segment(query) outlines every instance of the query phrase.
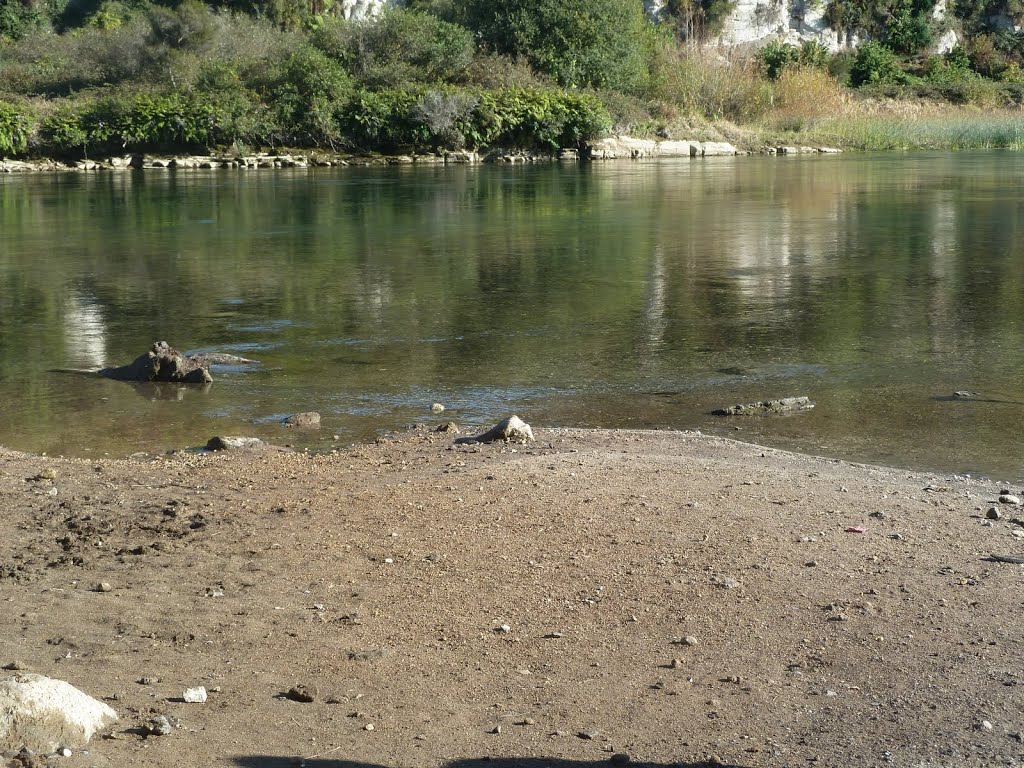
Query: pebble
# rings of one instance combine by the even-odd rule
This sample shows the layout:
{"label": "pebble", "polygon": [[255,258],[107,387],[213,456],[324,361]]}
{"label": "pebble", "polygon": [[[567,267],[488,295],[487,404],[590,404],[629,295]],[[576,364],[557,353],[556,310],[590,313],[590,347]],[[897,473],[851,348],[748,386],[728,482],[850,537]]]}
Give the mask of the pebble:
{"label": "pebble", "polygon": [[983,720],[979,726],[980,730],[988,732],[992,731],[994,727],[992,723],[987,720]]}
{"label": "pebble", "polygon": [[521,725],[526,726],[535,724],[536,721],[532,718],[528,717],[524,717],[518,724]]}
{"label": "pebble", "polygon": [[64,757],[70,757],[73,753],[71,749],[67,747],[63,747],[58,750],[58,754]]}
{"label": "pebble", "polygon": [[501,633],[506,634],[511,633],[512,630],[509,624],[502,624],[496,629]]}
{"label": "pebble", "polygon": [[589,730],[585,731],[581,731],[577,732],[577,736],[581,739],[588,740],[592,740],[596,739],[599,734],[594,730]]}
{"label": "pebble", "polygon": [[94,587],[94,591],[102,593],[107,593],[112,592],[113,588],[111,584],[107,582],[100,582]]}
{"label": "pebble", "polygon": [[1002,518],[1002,514],[997,507],[990,507],[986,513],[986,518],[992,520],[999,520]]}
{"label": "pebble", "polygon": [[143,676],[137,680],[137,683],[141,685],[145,685],[149,686],[154,685],[160,682],[160,678],[151,676]]}
{"label": "pebble", "polygon": [[499,725],[495,725],[489,732],[489,733],[494,734],[500,734],[502,731],[502,727]]}
{"label": "pebble", "polygon": [[207,700],[207,692],[205,687],[199,686],[186,689],[181,696],[186,703],[205,703]]}
{"label": "pebble", "polygon": [[173,731],[173,727],[168,718],[164,715],[156,715],[143,725],[143,729],[147,735],[160,736],[168,735]]}
{"label": "pebble", "polygon": [[431,409],[433,413],[438,414],[445,412],[445,407],[442,403],[432,403]]}
{"label": "pebble", "polygon": [[375,727],[373,723],[367,723],[364,727],[365,732],[366,731],[374,731]]}
{"label": "pebble", "polygon": [[677,658],[673,658],[670,663],[670,667],[673,669],[678,669],[682,667],[684,663],[682,659]]}
{"label": "pebble", "polygon": [[290,700],[303,703],[309,703],[313,702],[318,694],[318,689],[314,686],[310,686],[299,684],[289,689],[284,696]]}
{"label": "pebble", "polygon": [[699,644],[698,640],[695,636],[689,635],[683,638],[682,644],[688,646],[695,646]]}
{"label": "pebble", "polygon": [[1020,506],[1022,502],[1020,498],[1016,496],[1008,494],[1001,494],[998,499],[1000,503],[1004,504]]}

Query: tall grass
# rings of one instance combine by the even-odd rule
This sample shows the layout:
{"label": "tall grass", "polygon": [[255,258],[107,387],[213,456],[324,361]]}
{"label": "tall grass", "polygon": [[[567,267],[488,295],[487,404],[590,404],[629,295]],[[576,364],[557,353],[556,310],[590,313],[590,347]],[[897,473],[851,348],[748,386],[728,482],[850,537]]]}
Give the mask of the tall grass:
{"label": "tall grass", "polygon": [[832,121],[830,125],[821,127],[818,135],[842,146],[863,150],[988,149],[1024,149],[1024,113],[969,113],[965,111],[941,117],[910,118],[895,116],[872,116]]}

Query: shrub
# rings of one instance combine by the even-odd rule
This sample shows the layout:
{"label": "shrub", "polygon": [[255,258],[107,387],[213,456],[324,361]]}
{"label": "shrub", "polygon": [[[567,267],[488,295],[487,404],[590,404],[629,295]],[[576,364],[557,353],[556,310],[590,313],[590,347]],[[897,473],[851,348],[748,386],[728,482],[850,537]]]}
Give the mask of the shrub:
{"label": "shrub", "polygon": [[113,152],[128,150],[174,150],[182,148],[204,148],[220,139],[221,112],[217,106],[205,98],[174,92],[160,95],[142,94],[115,94],[58,110],[42,123],[43,139],[59,154],[74,154],[80,149]]}
{"label": "shrub", "polygon": [[909,2],[904,2],[892,11],[892,15],[885,27],[885,39],[889,46],[896,52],[908,55],[913,54],[931,45],[932,35],[927,12],[923,10],[915,12]]}
{"label": "shrub", "polygon": [[12,40],[19,40],[43,24],[44,18],[34,3],[24,3],[19,0],[0,0],[0,40],[6,37]]}
{"label": "shrub", "polygon": [[589,94],[554,91],[509,89],[482,94],[474,119],[473,132],[468,138],[470,144],[477,146],[492,145],[542,149],[556,152],[559,148],[578,146],[610,130],[611,120],[607,111],[597,98]]}
{"label": "shrub", "polygon": [[679,107],[688,114],[714,120],[725,119],[737,121],[756,119],[764,114],[771,108],[773,96],[770,83],[762,76],[758,63],[753,59],[738,58],[731,61],[723,61],[717,54],[694,48],[685,52],[679,51],[665,52],[656,59],[654,69],[654,91],[656,98]]}
{"label": "shrub", "polygon": [[790,130],[804,130],[812,127],[822,119],[832,118],[845,113],[848,102],[847,93],[833,76],[820,69],[799,66],[785,69],[776,82],[774,88],[776,105],[775,114],[776,121],[780,126]]}
{"label": "shrub", "polygon": [[346,140],[357,148],[391,150],[408,147],[429,146],[431,142],[430,129],[414,116],[414,111],[423,94],[418,92],[401,89],[375,91],[361,90],[356,92],[341,116],[341,124]]}
{"label": "shrub", "polygon": [[22,110],[12,105],[0,102],[0,156],[7,155],[18,155],[23,153],[27,150],[29,134],[31,129],[31,122],[28,115]]}
{"label": "shrub", "polygon": [[434,83],[461,79],[473,58],[474,44],[470,31],[425,13],[395,9],[386,12],[380,18],[355,21],[336,20],[326,23],[313,34],[313,43],[331,57],[342,60],[358,80],[371,87],[388,87],[410,82]]}
{"label": "shrub", "polygon": [[805,40],[801,45],[798,57],[799,63],[805,66],[819,68],[826,68],[830,61],[830,55],[829,51],[823,44],[816,40]]}
{"label": "shrub", "polygon": [[275,121],[283,133],[278,139],[292,143],[333,144],[341,138],[340,120],[354,92],[354,87],[351,79],[338,61],[331,59],[318,49],[308,45],[302,47],[278,64],[272,64],[270,69],[254,79],[254,85],[274,114]]}
{"label": "shrub", "polygon": [[432,134],[435,146],[457,150],[463,146],[471,114],[479,101],[478,97],[468,93],[452,92],[448,93],[435,90],[427,91],[413,109],[413,117],[426,125]]}
{"label": "shrub", "polygon": [[506,88],[550,88],[553,84],[552,80],[543,74],[536,72],[525,58],[517,58],[484,52],[476,55],[466,72],[467,83],[486,89],[495,90]]}
{"label": "shrub", "polygon": [[777,80],[787,65],[799,61],[800,51],[793,45],[778,41],[771,41],[757,51],[756,58],[766,76],[773,80]]}
{"label": "shrub", "polygon": [[907,75],[901,68],[894,52],[886,46],[874,41],[868,41],[860,46],[850,71],[850,84],[856,87],[871,84],[905,84],[908,80]]}
{"label": "shrub", "polygon": [[505,55],[526,57],[536,69],[552,76],[560,84],[567,87],[611,88],[628,92],[640,92],[646,88],[648,77],[648,62],[654,40],[652,27],[645,19],[642,3],[632,0],[458,0],[467,24],[487,49]]}

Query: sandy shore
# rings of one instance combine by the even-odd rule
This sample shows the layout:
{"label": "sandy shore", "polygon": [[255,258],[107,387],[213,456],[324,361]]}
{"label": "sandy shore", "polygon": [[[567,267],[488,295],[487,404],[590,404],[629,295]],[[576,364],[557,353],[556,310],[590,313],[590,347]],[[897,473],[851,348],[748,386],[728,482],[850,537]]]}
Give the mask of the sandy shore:
{"label": "sandy shore", "polygon": [[[454,445],[449,435],[421,432],[328,456],[266,452],[116,461],[49,460],[0,450],[0,664],[58,677],[111,704],[122,718],[109,736],[51,764],[79,768],[221,766],[236,768],[316,768],[472,766],[581,768],[629,758],[645,766],[1015,766],[1024,763],[1023,566],[989,561],[990,553],[1024,555],[1024,509],[995,501],[1002,489],[987,482],[812,458],[692,433],[540,430],[529,446]],[[171,735],[143,737],[139,727],[156,713],[179,723]],[[212,692],[205,705],[180,702],[183,689],[201,684]],[[313,703],[292,702],[282,694],[300,683],[315,692]],[[994,505],[1002,519],[984,519]]]}

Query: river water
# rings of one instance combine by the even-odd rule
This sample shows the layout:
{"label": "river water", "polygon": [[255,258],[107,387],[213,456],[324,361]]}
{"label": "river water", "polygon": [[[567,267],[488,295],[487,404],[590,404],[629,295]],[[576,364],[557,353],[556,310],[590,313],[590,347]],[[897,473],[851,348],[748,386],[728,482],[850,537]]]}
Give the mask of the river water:
{"label": "river water", "polygon": [[[213,434],[247,434],[315,450],[362,441],[414,422],[487,425],[513,412],[535,425],[699,429],[804,452],[915,468],[977,473],[1013,482],[1024,478],[1024,154],[987,153],[725,158],[561,166],[153,172],[0,177],[0,444],[22,450],[79,456],[120,455],[201,445]],[[138,386],[55,370],[123,364],[161,338],[184,351],[225,351],[259,359],[258,366],[217,368],[210,388]],[[787,417],[722,419],[708,413],[721,406],[783,396],[809,396],[817,408]],[[287,431],[280,417],[308,409],[323,414],[320,432]],[[448,406],[442,417],[430,413],[434,401]],[[957,389],[977,392],[973,398],[952,398]]]}

